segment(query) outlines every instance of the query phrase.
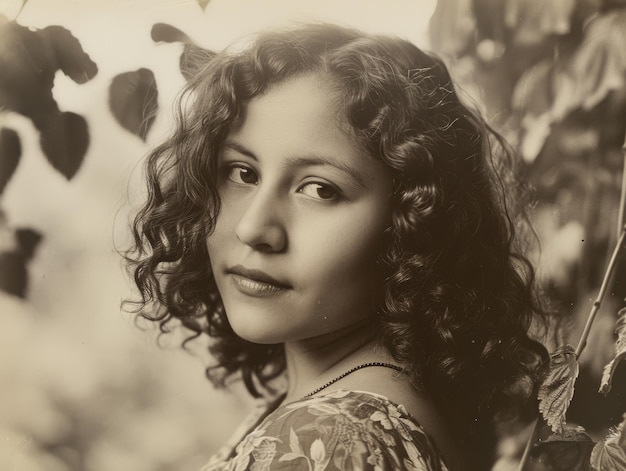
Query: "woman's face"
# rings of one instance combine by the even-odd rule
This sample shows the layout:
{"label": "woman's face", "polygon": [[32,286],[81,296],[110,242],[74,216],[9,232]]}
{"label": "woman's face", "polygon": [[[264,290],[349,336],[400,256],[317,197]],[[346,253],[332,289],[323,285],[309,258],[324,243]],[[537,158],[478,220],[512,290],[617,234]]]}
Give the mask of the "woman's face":
{"label": "woman's face", "polygon": [[364,320],[375,314],[375,294],[379,292],[375,263],[385,229],[390,223],[390,179],[381,163],[364,154],[344,130],[347,126],[341,120],[333,92],[318,76],[308,75],[291,79],[274,87],[248,104],[243,123],[228,136],[219,159],[219,187],[222,205],[215,229],[207,242],[212,269],[231,326],[239,336],[249,341],[262,344],[300,341],[335,332]]}

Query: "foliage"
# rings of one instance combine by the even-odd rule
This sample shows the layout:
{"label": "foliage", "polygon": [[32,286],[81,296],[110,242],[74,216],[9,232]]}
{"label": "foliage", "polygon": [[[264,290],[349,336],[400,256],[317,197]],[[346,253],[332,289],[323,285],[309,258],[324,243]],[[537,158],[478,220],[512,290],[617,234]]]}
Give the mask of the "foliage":
{"label": "foliage", "polygon": [[0,15],[0,35],[3,40],[3,47],[0,51],[0,111],[7,110],[19,113],[29,118],[40,134],[41,146],[46,157],[53,167],[69,180],[74,176],[80,167],[86,152],[89,140],[87,125],[84,118],[74,113],[60,111],[52,93],[56,71],[60,70],[77,84],[82,84],[92,79],[97,73],[97,66],[83,50],[79,41],[67,29],[60,26],[50,26],[40,30],[25,27]]}
{"label": "foliage", "polygon": [[16,229],[8,227],[4,215],[0,210],[0,240],[4,239],[4,243],[0,245],[0,290],[15,296],[22,298],[26,298],[28,291],[28,273],[27,264],[33,259],[36,249],[42,238],[41,234],[33,229],[25,228],[20,228]]}
{"label": "foliage", "polygon": [[554,470],[565,471],[585,471],[589,470],[589,463],[592,450],[595,445],[591,437],[582,427],[576,426],[566,426],[561,433],[556,433],[551,435],[546,439],[537,444],[533,451],[533,460],[537,467],[542,467]]}
{"label": "foliage", "polygon": [[[431,40],[436,51],[448,56],[454,73],[467,91],[476,93],[493,124],[512,142],[524,159],[526,176],[536,189],[536,218],[557,212],[557,227],[537,226],[547,245],[560,246],[562,239],[581,241],[572,252],[559,252],[539,274],[547,294],[561,311],[564,320],[577,322],[576,315],[602,278],[609,247],[615,242],[614,220],[619,218],[619,193],[626,112],[626,1],[612,0],[439,0],[431,25]],[[90,143],[89,126],[84,116],[60,110],[52,94],[56,72],[60,70],[78,85],[92,80],[99,69],[70,30],[54,25],[39,29],[25,27],[0,15],[0,34],[4,42],[0,50],[0,112],[12,111],[30,118],[38,133],[45,157],[53,170],[69,180],[75,178],[85,159]],[[532,469],[625,469],[626,435],[624,421],[596,445],[584,429],[566,424],[566,416],[579,370],[578,353],[568,345],[556,348],[546,378],[539,391],[540,410],[553,432],[532,449]],[[151,70],[143,68],[116,75],[109,86],[109,109],[121,127],[146,141],[159,109],[157,80]],[[31,228],[12,228],[0,211],[0,289],[17,297],[27,296],[28,267],[43,236]],[[168,24],[156,23],[151,30],[152,41],[181,44],[179,67],[186,80],[198,71],[197,64],[213,53],[196,45],[186,33]],[[0,196],[9,183],[22,159],[20,137],[14,129],[0,128]],[[605,350],[614,348],[608,341],[596,348],[613,359],[605,366],[600,389],[605,394],[624,382],[614,381],[625,354],[626,314],[621,309],[616,328],[618,337],[614,355]],[[626,296],[624,260],[618,260],[609,303],[614,314],[617,302]],[[46,443],[50,450],[69,449],[75,444],[84,445],[86,438],[69,434]],[[75,426],[89,419],[89,411],[63,404],[57,406]],[[135,398],[136,392],[128,391],[131,380],[112,385]],[[209,0],[197,0],[198,6],[204,11]],[[555,346],[566,344],[557,332]],[[127,440],[138,434],[133,430],[123,435]],[[141,410],[142,403],[131,406]]]}
{"label": "foliage", "polygon": [[[149,69],[141,68],[135,71],[118,74],[113,80],[109,89],[109,104],[114,117],[123,128],[145,140],[158,112],[158,88],[154,75]],[[189,36],[181,30],[171,25],[164,23],[155,23],[151,30],[151,37],[154,42],[181,43],[183,47],[179,62],[180,71],[185,79],[189,80],[198,70],[199,64],[205,63],[206,58],[212,56],[213,52],[197,46]],[[201,3],[203,9],[207,2]]]}
{"label": "foliage", "polygon": [[20,140],[18,135],[14,130],[4,127],[0,129],[0,194],[1,194],[17,167],[22,152]]}
{"label": "foliage", "polygon": [[[156,76],[148,69],[132,71],[110,86],[120,113],[97,114],[108,105],[106,93],[89,94],[99,101],[93,103],[94,112],[66,113],[58,85],[62,73],[71,78],[60,85],[70,89],[95,77],[100,65],[100,76],[118,64],[107,64],[91,50],[87,39],[57,25],[36,30],[19,21],[0,21],[0,120],[6,112],[10,125],[0,126],[0,311],[4,327],[0,333],[0,381],[3,385],[3,400],[0,404],[0,430],[5,439],[0,446],[0,469],[80,470],[131,468],[136,470],[197,469],[230,431],[219,425],[237,420],[248,408],[243,395],[219,396],[202,377],[202,366],[192,361],[182,352],[161,351],[138,331],[118,317],[120,291],[119,261],[112,253],[107,230],[94,238],[88,225],[109,226],[121,193],[114,183],[127,177],[117,155],[105,162],[96,160],[104,153],[117,150],[122,132],[133,132],[144,141],[157,112]],[[47,247],[41,251],[42,233],[8,219],[24,182],[33,196],[49,214],[39,227],[45,227]],[[38,139],[43,152],[43,181],[32,169]],[[134,158],[146,150],[138,138],[135,147],[119,152],[133,166]],[[93,145],[103,135],[112,138],[100,148]],[[98,119],[114,130],[109,136]],[[130,125],[116,127],[116,118]],[[150,108],[144,108],[145,99],[151,97]],[[48,192],[61,187],[63,195]],[[104,258],[114,260],[110,269]],[[85,208],[96,213],[87,217]],[[99,88],[96,79],[89,86]],[[106,187],[103,197],[99,183]],[[175,338],[177,351],[181,339]]]}
{"label": "foliage", "polygon": [[617,366],[622,360],[626,358],[626,308],[622,308],[618,314],[618,320],[616,324],[616,329],[617,339],[615,347],[615,356],[604,368],[599,392],[606,395],[610,392],[612,382]]}
{"label": "foliage", "polygon": [[154,74],[149,69],[141,68],[135,71],[118,74],[111,83],[109,91],[109,104],[113,115],[120,125],[132,133],[138,135],[144,142],[155,119],[158,108],[158,91]]}
{"label": "foliage", "polygon": [[593,450],[591,456],[591,465],[596,470],[622,470],[626,469],[626,413],[623,420],[617,428],[609,433],[607,437],[601,442],[596,445]]}
{"label": "foliage", "polygon": [[162,23],[158,23],[152,26],[151,35],[152,39],[156,42],[179,43],[183,43],[183,51],[180,57],[179,64],[180,70],[185,79],[189,80],[198,72],[200,67],[207,62],[208,58],[212,57],[215,53],[199,46],[185,33],[179,29],[168,24]]}
{"label": "foliage", "polygon": [[[589,460],[590,440],[569,432],[572,428],[566,424],[569,408],[580,366],[599,376],[598,359],[614,357],[604,369],[601,391],[607,393],[611,385],[620,384],[615,397],[624,391],[625,381],[612,381],[620,372],[617,366],[624,356],[624,315],[621,309],[617,325],[618,341],[613,355],[611,342],[598,342],[588,334],[598,314],[605,322],[626,296],[626,263],[619,253],[623,248],[623,239],[616,238],[615,221],[621,231],[624,219],[624,189],[620,190],[624,172],[623,146],[626,123],[626,3],[619,0],[510,0],[439,0],[431,22],[431,40],[435,50],[448,57],[452,70],[466,91],[480,98],[484,112],[496,128],[509,139],[523,159],[523,171],[528,181],[535,189],[535,223],[544,246],[559,248],[537,259],[539,278],[546,296],[558,312],[556,328],[546,342],[554,352],[545,378],[539,390],[539,409],[552,433],[523,455],[521,468],[530,454],[534,457],[530,464],[532,469],[624,469],[611,457],[618,456],[619,440],[607,439],[597,445]],[[573,251],[560,250],[563,240],[576,241],[565,234],[574,234],[579,240]],[[594,357],[580,359],[580,355],[588,340],[593,342]],[[591,294],[601,288],[588,317],[583,317]],[[568,336],[581,335],[577,350],[568,345]],[[595,413],[593,404],[586,404],[587,416]],[[536,439],[542,428],[538,424],[530,439]],[[607,310],[600,311],[601,303],[607,293]],[[618,400],[612,410],[625,410]],[[586,415],[575,410],[580,418]]]}
{"label": "foliage", "polygon": [[551,355],[549,368],[543,382],[540,386],[538,394],[539,402],[539,410],[548,424],[556,434],[561,434],[565,425],[565,415],[574,393],[574,383],[577,377],[579,369],[574,348],[570,344],[560,348]]}

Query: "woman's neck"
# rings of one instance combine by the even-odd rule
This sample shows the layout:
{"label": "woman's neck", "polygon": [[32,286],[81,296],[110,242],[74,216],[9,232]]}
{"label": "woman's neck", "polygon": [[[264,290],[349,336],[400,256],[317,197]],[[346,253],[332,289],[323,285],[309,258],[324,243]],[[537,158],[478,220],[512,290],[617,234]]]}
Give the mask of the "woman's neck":
{"label": "woman's neck", "polygon": [[368,321],[347,327],[338,331],[318,337],[301,341],[289,342],[285,344],[285,353],[289,383],[285,403],[300,399],[324,383],[330,380],[356,365],[373,361],[389,361],[389,355],[384,347],[378,341],[375,323]]}

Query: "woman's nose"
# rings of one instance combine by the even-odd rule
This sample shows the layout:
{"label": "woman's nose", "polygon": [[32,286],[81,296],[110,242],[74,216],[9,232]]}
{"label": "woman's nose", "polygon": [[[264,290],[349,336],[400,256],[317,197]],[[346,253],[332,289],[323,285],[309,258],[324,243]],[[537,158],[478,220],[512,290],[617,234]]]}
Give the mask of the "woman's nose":
{"label": "woman's nose", "polygon": [[269,253],[274,253],[283,252],[287,246],[287,235],[285,227],[280,214],[279,206],[274,198],[259,189],[250,200],[250,204],[246,208],[235,229],[236,236],[243,243],[253,248],[258,251]]}

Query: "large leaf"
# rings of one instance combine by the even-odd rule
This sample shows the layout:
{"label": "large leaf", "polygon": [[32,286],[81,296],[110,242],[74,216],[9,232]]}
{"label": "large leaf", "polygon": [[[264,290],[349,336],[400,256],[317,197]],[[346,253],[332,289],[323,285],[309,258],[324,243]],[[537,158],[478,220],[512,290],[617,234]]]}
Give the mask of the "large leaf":
{"label": "large leaf", "polygon": [[553,91],[551,85],[551,78],[553,67],[552,61],[545,60],[533,65],[518,80],[513,91],[512,102],[513,110],[521,116],[521,126],[523,130],[523,134],[520,144],[521,152],[525,161],[533,161],[540,152],[551,130],[551,120],[549,112],[553,97]]}
{"label": "large leaf", "polygon": [[594,107],[599,103],[612,91],[626,86],[626,21],[626,9],[614,9],[595,18],[588,25],[583,42],[570,59],[557,67],[555,78],[555,89],[557,93],[553,106],[552,112],[554,119],[561,119],[574,109],[579,108],[588,110]]}
{"label": "large leaf", "polygon": [[73,80],[78,83],[83,83],[91,79],[97,72],[97,66],[83,50],[79,41],[66,29],[60,26],[50,26],[42,30],[32,29],[21,26],[14,21],[0,23],[0,35],[2,42],[0,49],[0,108],[10,109],[31,119],[34,125],[40,133],[40,140],[43,151],[50,163],[68,179],[72,178],[82,163],[89,141],[86,122],[82,117],[72,113],[61,113],[54,99],[52,91],[56,72],[60,69]]}
{"label": "large leaf", "polygon": [[25,298],[27,293],[28,283],[28,276],[27,263],[33,256],[35,250],[41,239],[41,235],[37,232],[31,229],[19,229],[16,233],[16,238],[18,242],[18,247],[14,250],[0,253],[0,290],[18,297]]}
{"label": "large leaf", "polygon": [[3,128],[0,131],[0,195],[2,193],[17,167],[21,154],[21,145],[18,134],[13,129]]}
{"label": "large leaf", "polygon": [[141,68],[135,71],[123,73],[114,77],[109,89],[109,102],[110,108],[115,118],[121,126],[145,141],[148,133],[155,119],[158,108],[158,90],[154,75],[150,69]]}
{"label": "large leaf", "polygon": [[52,90],[57,63],[53,49],[47,45],[37,30],[31,30],[15,23],[15,21],[0,23],[0,36],[2,43],[0,50],[0,108],[9,109],[28,117],[32,120],[35,125],[39,130],[46,116],[59,110],[52,94]]}
{"label": "large leaf", "polygon": [[619,312],[615,331],[617,334],[617,339],[615,347],[615,356],[604,368],[599,392],[605,395],[610,392],[615,371],[619,363],[626,358],[626,308],[622,308]]}
{"label": "large leaf", "polygon": [[97,72],[97,66],[83,50],[79,41],[66,29],[60,26],[50,26],[42,30],[30,29],[11,21],[0,24],[0,35],[4,47],[0,48],[0,106],[13,110],[30,118],[38,129],[49,114],[57,112],[59,108],[51,95],[56,71],[60,69],[73,80],[81,84],[91,79]]}
{"label": "large leaf", "polygon": [[186,80],[190,80],[208,64],[215,55],[215,52],[200,47],[193,44],[185,44],[183,51],[180,58],[180,69],[182,74]]}
{"label": "large leaf", "polygon": [[96,63],[92,61],[87,53],[85,53],[78,39],[73,36],[70,31],[61,26],[53,25],[45,28],[39,32],[41,36],[52,49],[56,60],[56,66],[62,70],[64,74],[71,78],[75,82],[81,84],[91,80],[97,73],[98,69]]}
{"label": "large leaf", "polygon": [[548,111],[554,95],[554,92],[551,86],[551,79],[553,67],[553,60],[544,60],[535,64],[524,73],[517,81],[514,90],[512,98],[512,106],[515,111],[519,113],[527,113],[536,116],[542,115]]}
{"label": "large leaf", "polygon": [[570,31],[570,19],[576,4],[576,0],[506,0],[505,5],[505,17],[504,21],[507,28],[513,32],[513,40],[519,45],[536,44],[543,42],[546,37],[553,35],[564,35]]}
{"label": "large leaf", "polygon": [[626,470],[626,415],[625,413],[621,424],[614,430],[610,432],[606,438],[595,446],[591,455],[591,464],[594,470],[601,471],[613,471]]}
{"label": "large leaf", "polygon": [[535,445],[532,452],[533,458],[543,464],[543,469],[548,469],[552,471],[590,471],[589,459],[593,448],[595,444],[590,436],[583,427],[577,426],[566,426],[562,434],[554,434]]}
{"label": "large leaf", "polygon": [[473,0],[438,0],[433,14],[430,21],[429,30],[430,41],[434,50],[443,55],[454,57],[460,56],[469,51],[470,47],[474,44],[476,23],[473,14]]}
{"label": "large leaf", "polygon": [[574,348],[570,345],[566,345],[558,348],[551,356],[549,368],[539,390],[538,396],[539,400],[539,409],[543,417],[554,432],[558,434],[562,433],[566,422],[565,418],[567,410],[574,393],[574,384],[579,372],[579,367]]}
{"label": "large leaf", "polygon": [[41,130],[40,141],[42,149],[46,157],[53,167],[66,177],[69,180],[76,174],[82,163],[89,144],[89,136],[87,124],[84,118],[72,112],[64,112],[50,116]]}
{"label": "large leaf", "polygon": [[180,71],[186,80],[190,80],[216,55],[213,51],[205,49],[196,45],[188,35],[179,29],[166,23],[155,23],[151,30],[151,37],[156,42],[164,42],[168,43],[179,42],[184,45],[183,50],[179,62]]}
{"label": "large leaf", "polygon": [[15,231],[15,235],[19,245],[20,251],[24,256],[26,260],[30,260],[34,257],[35,251],[42,239],[42,235],[37,231],[33,229],[27,228],[20,228]]}
{"label": "large leaf", "polygon": [[188,35],[179,29],[171,25],[164,23],[157,23],[152,26],[151,31],[151,37],[153,41],[158,42],[164,42],[168,43],[177,42],[188,43],[192,42]]}

